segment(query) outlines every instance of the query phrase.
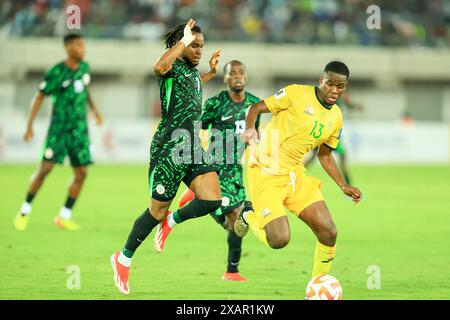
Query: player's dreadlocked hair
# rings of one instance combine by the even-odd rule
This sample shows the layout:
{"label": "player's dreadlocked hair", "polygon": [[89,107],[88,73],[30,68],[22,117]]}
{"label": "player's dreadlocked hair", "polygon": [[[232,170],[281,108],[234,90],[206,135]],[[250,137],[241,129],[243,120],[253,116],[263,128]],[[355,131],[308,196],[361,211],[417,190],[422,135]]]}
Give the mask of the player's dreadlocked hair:
{"label": "player's dreadlocked hair", "polygon": [[[163,38],[165,45],[167,49],[172,47],[179,41],[180,41],[183,36],[184,26],[185,28],[186,24],[180,24],[170,31],[164,34]],[[200,28],[201,27],[195,26],[191,29],[193,33],[202,33],[202,32]]]}

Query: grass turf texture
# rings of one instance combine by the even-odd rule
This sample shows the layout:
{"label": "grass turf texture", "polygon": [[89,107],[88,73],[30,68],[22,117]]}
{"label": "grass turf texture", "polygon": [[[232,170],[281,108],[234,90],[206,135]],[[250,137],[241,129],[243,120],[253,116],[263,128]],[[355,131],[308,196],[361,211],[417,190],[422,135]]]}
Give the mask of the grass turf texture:
{"label": "grass turf texture", "polygon": [[[315,243],[314,235],[300,220],[289,214],[292,233],[290,245],[280,251],[262,246],[250,231],[244,241],[240,272],[250,280],[246,283],[223,282],[220,277],[225,270],[227,252],[226,233],[208,216],[178,225],[167,241],[165,251],[160,254],[154,252],[152,244],[154,230],[134,256],[130,277],[131,296],[122,296],[114,286],[109,257],[113,252],[122,248],[134,220],[145,209],[148,200],[147,187],[147,168],[143,166],[92,166],[85,187],[74,209],[74,217],[83,229],[77,232],[69,232],[57,229],[52,222],[65,200],[71,173],[70,167],[56,167],[35,199],[29,226],[25,232],[18,232],[13,228],[12,221],[25,196],[27,185],[34,166],[20,165],[0,165],[0,247],[2,254],[1,270],[4,277],[0,289],[0,299],[303,299],[306,285],[309,280]],[[337,254],[331,274],[339,279],[343,287],[344,299],[448,299],[450,295],[448,273],[450,262],[448,246],[450,231],[449,199],[450,187],[450,166],[353,166],[351,170],[355,183],[365,194],[364,200],[357,206],[347,199],[319,167],[313,167],[310,173],[322,179],[324,194],[338,228]],[[381,289],[367,289],[367,267],[377,265],[381,272]],[[81,273],[81,289],[67,289],[67,282],[70,276],[66,269],[72,265],[79,266]]]}

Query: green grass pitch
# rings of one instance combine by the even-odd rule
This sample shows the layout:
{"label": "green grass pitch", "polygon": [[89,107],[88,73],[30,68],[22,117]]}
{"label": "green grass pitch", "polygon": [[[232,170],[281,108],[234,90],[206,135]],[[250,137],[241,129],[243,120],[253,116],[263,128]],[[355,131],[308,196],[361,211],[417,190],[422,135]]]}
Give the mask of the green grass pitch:
{"label": "green grass pitch", "polygon": [[[299,220],[289,214],[292,233],[291,243],[283,250],[273,250],[264,246],[249,232],[244,241],[240,272],[250,280],[246,283],[233,283],[221,281],[221,275],[225,271],[227,254],[226,233],[208,216],[178,225],[169,238],[164,253],[155,253],[152,244],[153,232],[136,253],[130,276],[131,296],[122,296],[114,286],[109,257],[113,252],[122,248],[134,219],[147,207],[147,166],[108,166],[98,165],[91,167],[85,187],[74,211],[75,220],[82,226],[82,230],[73,233],[57,229],[52,222],[64,201],[71,172],[69,167],[56,167],[35,199],[29,226],[25,232],[17,232],[11,223],[25,196],[27,185],[35,166],[23,165],[0,165],[0,240],[2,280],[0,299],[303,299],[306,285],[310,277],[315,240],[311,231]],[[337,254],[331,274],[339,279],[343,287],[344,299],[450,299],[449,269],[450,265],[450,166],[355,166],[351,168],[355,183],[365,194],[363,201],[357,206],[343,196],[318,165],[311,170],[312,174],[322,179],[327,202],[338,228]],[[67,282],[70,276],[66,269],[73,265],[80,267],[81,289],[68,289]],[[373,265],[379,267],[381,278],[381,289],[368,289],[368,267]]]}

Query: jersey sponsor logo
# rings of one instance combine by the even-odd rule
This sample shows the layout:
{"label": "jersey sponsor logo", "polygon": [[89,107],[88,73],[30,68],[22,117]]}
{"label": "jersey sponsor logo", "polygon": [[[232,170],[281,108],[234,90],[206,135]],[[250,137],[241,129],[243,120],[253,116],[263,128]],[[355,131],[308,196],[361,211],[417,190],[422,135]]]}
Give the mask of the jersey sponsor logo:
{"label": "jersey sponsor logo", "polygon": [[45,159],[49,159],[53,158],[54,154],[54,151],[50,148],[46,148],[44,152],[44,155]]}
{"label": "jersey sponsor logo", "polygon": [[84,85],[82,80],[75,80],[74,83],[74,89],[75,93],[81,93],[84,89]]}
{"label": "jersey sponsor logo", "polygon": [[314,114],[314,110],[311,106],[307,106],[304,111],[304,113],[312,116]]}
{"label": "jersey sponsor logo", "polygon": [[230,203],[230,198],[229,198],[225,196],[224,197],[223,196],[221,200],[222,202],[222,206],[225,207],[229,205]]}
{"label": "jersey sponsor logo", "polygon": [[221,121],[225,121],[231,118],[233,117],[231,116],[226,116],[228,117],[222,116],[221,119]]}
{"label": "jersey sponsor logo", "polygon": [[188,77],[193,73],[188,73],[183,75],[186,77]]}
{"label": "jersey sponsor logo", "polygon": [[285,96],[286,96],[286,91],[284,87],[283,89],[281,89],[274,95],[275,99],[280,99]]}
{"label": "jersey sponsor logo", "polygon": [[162,195],[162,193],[163,195],[165,191],[165,187],[163,185],[159,184],[156,186],[156,191],[157,193]]}

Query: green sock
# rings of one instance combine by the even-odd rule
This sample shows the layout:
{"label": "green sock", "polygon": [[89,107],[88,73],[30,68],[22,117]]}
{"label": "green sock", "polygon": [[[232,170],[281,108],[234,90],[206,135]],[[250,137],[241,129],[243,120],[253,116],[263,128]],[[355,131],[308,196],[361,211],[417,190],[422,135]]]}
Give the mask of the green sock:
{"label": "green sock", "polygon": [[131,258],[133,257],[134,253],[135,252],[128,249],[124,248],[122,251],[122,252],[126,257]]}
{"label": "green sock", "polygon": [[183,220],[181,218],[178,210],[177,210],[173,212],[173,218],[174,220],[177,224],[182,222]]}

